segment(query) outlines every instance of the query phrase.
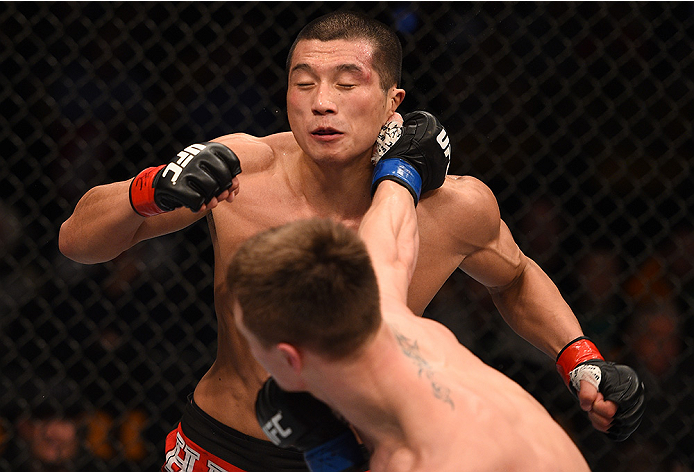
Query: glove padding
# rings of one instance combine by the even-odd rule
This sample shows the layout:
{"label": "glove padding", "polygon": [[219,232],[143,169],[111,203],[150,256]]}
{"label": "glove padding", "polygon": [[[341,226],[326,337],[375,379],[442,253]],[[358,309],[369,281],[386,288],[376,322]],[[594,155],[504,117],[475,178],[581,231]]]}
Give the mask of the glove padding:
{"label": "glove padding", "polygon": [[439,188],[443,183],[447,174],[450,161],[450,144],[448,136],[443,126],[436,117],[425,111],[415,111],[403,117],[403,128],[400,136],[376,163],[372,184],[372,196],[381,180],[393,180],[403,185],[409,190],[417,204],[421,194]]}
{"label": "glove padding", "polygon": [[220,143],[205,142],[188,146],[182,151],[168,165],[146,169],[133,179],[130,188],[130,201],[134,210],[142,216],[152,216],[184,206],[196,212],[213,198],[231,187],[233,178],[241,172],[239,159],[232,150]]}
{"label": "glove padding", "polygon": [[580,337],[568,344],[559,354],[557,358],[557,367],[559,372],[572,393],[577,397],[581,380],[589,381],[603,396],[605,400],[614,402],[617,406],[617,411],[606,434],[611,440],[622,441],[628,438],[638,427],[642,419],[645,409],[645,387],[634,370],[630,367],[605,361],[593,343],[587,337]]}
{"label": "glove padding", "polygon": [[[611,439],[617,441],[625,441],[640,425],[646,406],[644,385],[640,380],[634,369],[628,366],[600,360],[590,360],[577,367],[577,370],[584,366],[593,366],[600,369],[600,378],[598,389],[603,395],[605,400],[614,402],[617,406],[617,411],[606,434]],[[577,390],[572,383],[572,390],[577,396]]]}
{"label": "glove padding", "polygon": [[313,472],[331,472],[364,471],[368,462],[363,447],[358,443],[352,431],[347,424],[337,417],[327,405],[306,392],[286,392],[279,387],[272,377],[264,383],[258,394],[255,406],[257,419],[267,437],[276,445],[283,448],[295,448],[302,452],[309,468]]}

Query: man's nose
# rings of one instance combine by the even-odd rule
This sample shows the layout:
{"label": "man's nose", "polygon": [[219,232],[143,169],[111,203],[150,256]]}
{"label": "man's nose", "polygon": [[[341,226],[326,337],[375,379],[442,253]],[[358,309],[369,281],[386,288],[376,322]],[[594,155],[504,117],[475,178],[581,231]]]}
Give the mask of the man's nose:
{"label": "man's nose", "polygon": [[313,113],[317,115],[332,114],[337,113],[337,107],[334,98],[334,92],[329,84],[320,84],[317,88],[314,96],[313,105]]}

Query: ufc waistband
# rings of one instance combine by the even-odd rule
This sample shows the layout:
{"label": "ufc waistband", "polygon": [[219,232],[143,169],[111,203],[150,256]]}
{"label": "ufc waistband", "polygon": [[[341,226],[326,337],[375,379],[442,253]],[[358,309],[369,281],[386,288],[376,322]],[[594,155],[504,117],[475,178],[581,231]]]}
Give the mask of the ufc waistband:
{"label": "ufc waistband", "polygon": [[270,442],[261,440],[244,434],[217,421],[202,410],[195,404],[191,395],[184,411],[182,419],[176,428],[168,434],[166,441],[166,462],[162,468],[162,472],[263,472],[270,471],[285,472],[309,472],[301,452],[277,447]]}

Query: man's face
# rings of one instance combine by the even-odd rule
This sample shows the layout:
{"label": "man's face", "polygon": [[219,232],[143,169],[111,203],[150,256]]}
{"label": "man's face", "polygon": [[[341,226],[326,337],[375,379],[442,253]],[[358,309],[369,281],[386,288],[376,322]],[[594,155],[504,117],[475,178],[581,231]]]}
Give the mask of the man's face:
{"label": "man's face", "polygon": [[380,78],[372,66],[373,47],[367,40],[348,41],[344,40],[323,41],[315,40],[303,40],[296,45],[290,66],[287,99],[287,109],[290,126],[301,148],[313,159],[349,160],[366,155],[370,157],[372,148],[381,127],[395,110],[404,96],[404,91],[393,87],[387,92],[381,88]]}

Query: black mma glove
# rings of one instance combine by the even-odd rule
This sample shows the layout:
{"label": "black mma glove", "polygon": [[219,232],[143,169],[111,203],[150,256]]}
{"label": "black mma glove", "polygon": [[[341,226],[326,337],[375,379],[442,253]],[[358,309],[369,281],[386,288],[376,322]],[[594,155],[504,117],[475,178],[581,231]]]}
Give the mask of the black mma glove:
{"label": "black mma glove", "polygon": [[368,460],[363,448],[357,441],[352,431],[347,424],[338,418],[327,405],[306,392],[286,392],[279,387],[271,376],[264,384],[258,394],[255,406],[257,419],[268,438],[276,445],[283,448],[295,448],[304,453],[304,457],[309,469],[313,472],[363,472],[368,466]]}
{"label": "black mma glove", "polygon": [[576,397],[582,380],[586,380],[596,386],[603,395],[605,400],[613,401],[617,406],[617,411],[606,435],[616,441],[622,441],[628,438],[640,424],[645,408],[645,388],[634,370],[630,367],[605,361],[595,345],[591,340],[585,337],[579,337],[563,348],[558,355],[556,366],[565,383]]}
{"label": "black mma glove", "polygon": [[449,167],[451,150],[448,136],[443,126],[436,117],[425,111],[415,111],[403,116],[402,134],[383,155],[376,163],[372,183],[372,196],[380,182],[387,179],[396,181],[407,188],[413,196],[416,206],[422,193],[439,188],[443,183]]}
{"label": "black mma glove", "polygon": [[219,143],[206,142],[188,146],[182,151],[169,164],[145,169],[132,180],[129,191],[131,207],[141,216],[152,216],[184,206],[196,212],[213,198],[231,187],[233,178],[241,172],[240,163],[234,152],[224,145]]}

